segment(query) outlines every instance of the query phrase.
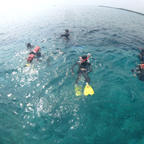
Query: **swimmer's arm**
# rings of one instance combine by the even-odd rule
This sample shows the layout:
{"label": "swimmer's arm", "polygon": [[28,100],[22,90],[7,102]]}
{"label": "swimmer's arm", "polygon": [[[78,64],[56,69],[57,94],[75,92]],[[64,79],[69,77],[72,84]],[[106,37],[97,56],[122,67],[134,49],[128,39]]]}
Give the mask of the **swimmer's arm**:
{"label": "swimmer's arm", "polygon": [[67,37],[67,34],[62,34],[61,37]]}
{"label": "swimmer's arm", "polygon": [[92,65],[90,63],[90,66],[89,71],[92,72]]}
{"label": "swimmer's arm", "polygon": [[92,72],[92,68],[91,64],[89,64],[88,71],[88,72]]}
{"label": "swimmer's arm", "polygon": [[132,73],[134,77],[137,77],[135,76],[141,72],[138,64],[136,67],[136,68],[131,70]]}
{"label": "swimmer's arm", "polygon": [[68,39],[69,35],[70,34],[62,34],[61,37],[67,37]]}
{"label": "swimmer's arm", "polygon": [[71,70],[72,74],[74,74],[74,67],[79,64],[78,63],[77,61],[72,67]]}

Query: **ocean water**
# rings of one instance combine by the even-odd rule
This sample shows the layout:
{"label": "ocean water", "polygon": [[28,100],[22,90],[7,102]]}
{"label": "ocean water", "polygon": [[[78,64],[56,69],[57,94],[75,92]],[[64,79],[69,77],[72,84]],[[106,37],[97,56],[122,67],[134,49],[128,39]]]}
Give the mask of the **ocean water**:
{"label": "ocean water", "polygon": [[[144,33],[143,16],[133,13],[119,10],[96,7],[74,7],[76,8],[60,9],[54,8],[53,10],[40,14],[32,18],[25,18],[21,21],[13,23],[7,23],[4,25],[0,24],[0,116],[0,144],[117,144],[144,144],[144,82],[140,81],[132,75],[131,71],[139,62],[138,55],[139,53],[137,49],[144,47]],[[71,74],[71,67],[77,61],[79,56],[87,54],[91,53],[90,61],[92,65],[93,70],[89,75],[91,79],[90,83],[96,93],[92,96],[84,96],[76,97],[74,90],[75,79],[77,78],[76,68],[74,77]],[[26,59],[30,50],[27,49],[25,44],[30,42],[41,47],[42,58],[33,60],[33,66],[25,69]],[[70,30],[70,40],[68,41],[60,37],[66,28]]]}

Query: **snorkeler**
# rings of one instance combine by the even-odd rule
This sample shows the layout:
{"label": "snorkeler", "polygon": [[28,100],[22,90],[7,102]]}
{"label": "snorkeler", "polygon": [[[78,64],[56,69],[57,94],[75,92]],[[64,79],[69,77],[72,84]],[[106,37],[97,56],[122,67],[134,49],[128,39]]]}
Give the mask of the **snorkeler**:
{"label": "snorkeler", "polygon": [[77,64],[79,68],[78,69],[78,73],[77,71],[78,75],[75,83],[75,88],[76,94],[77,96],[81,95],[81,86],[78,86],[78,82],[80,79],[82,75],[83,75],[83,76],[85,79],[86,85],[84,89],[84,95],[86,95],[86,96],[90,94],[91,95],[95,94],[94,93],[93,89],[92,88],[89,84],[90,83],[90,79],[88,75],[88,73],[92,71],[92,69],[91,64],[90,64],[88,59],[90,58],[90,54],[86,55],[85,55],[81,57],[79,57],[79,61],[75,63],[72,67],[72,74],[74,74],[74,68]]}
{"label": "snorkeler", "polygon": [[137,65],[136,68],[131,70],[135,77],[136,76],[137,76],[139,80],[144,81],[144,63]]}
{"label": "snorkeler", "polygon": [[87,55],[89,56],[84,55],[86,56],[79,57],[79,61],[75,63],[72,67],[72,74],[74,74],[74,68],[77,64],[79,66],[78,75],[78,76],[75,83],[77,84],[82,74],[84,77],[86,82],[89,83],[90,83],[90,79],[88,75],[89,74],[87,73],[92,71],[91,65],[88,60],[90,56],[90,54]]}
{"label": "snorkeler", "polygon": [[32,46],[31,43],[27,43],[26,45],[28,49],[34,48],[33,44]]}
{"label": "snorkeler", "polygon": [[69,39],[70,34],[68,29],[66,29],[64,34],[61,35],[61,37],[65,37],[68,41]]}
{"label": "snorkeler", "polygon": [[28,59],[27,57],[27,62],[29,62],[25,65],[28,66],[29,66],[32,61],[35,57],[37,58],[41,57],[41,53],[38,51],[40,51],[40,47],[38,46],[36,46],[29,54]]}

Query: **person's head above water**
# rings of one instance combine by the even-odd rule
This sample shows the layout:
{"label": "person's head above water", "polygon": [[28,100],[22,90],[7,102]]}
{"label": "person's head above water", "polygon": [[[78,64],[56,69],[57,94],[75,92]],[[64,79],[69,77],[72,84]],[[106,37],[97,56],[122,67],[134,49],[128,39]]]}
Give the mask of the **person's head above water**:
{"label": "person's head above water", "polygon": [[82,63],[87,62],[90,56],[89,52],[88,55],[81,56],[79,57],[80,61],[80,63]]}
{"label": "person's head above water", "polygon": [[70,31],[67,29],[65,29],[65,32],[68,33]]}
{"label": "person's head above water", "polygon": [[31,47],[31,43],[27,43],[27,47]]}

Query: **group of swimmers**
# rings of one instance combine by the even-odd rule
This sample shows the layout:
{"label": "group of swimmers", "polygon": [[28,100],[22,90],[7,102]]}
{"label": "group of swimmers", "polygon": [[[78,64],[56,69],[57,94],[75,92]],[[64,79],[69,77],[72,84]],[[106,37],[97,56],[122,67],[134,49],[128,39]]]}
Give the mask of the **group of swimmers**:
{"label": "group of swimmers", "polygon": [[[29,54],[28,58],[27,59],[27,63],[30,64],[33,61],[34,58],[38,58],[41,57],[40,47],[39,46],[37,46],[34,48],[34,45],[31,44],[31,43],[27,43],[27,45],[26,45],[28,49],[30,49],[30,50],[33,49]],[[65,38],[65,39],[69,40],[69,36],[70,36],[69,30],[67,29],[65,30],[65,33],[60,36]],[[33,48],[34,48],[34,49]]]}
{"label": "group of swimmers", "polygon": [[[87,87],[85,89],[85,95],[92,94],[90,95],[94,94],[93,90],[90,89],[92,89],[89,85],[90,81],[90,77],[89,79],[88,73],[92,71],[91,64],[90,65],[89,59],[91,55],[89,54],[87,55],[81,56],[79,57],[79,61],[78,61],[73,65],[71,71],[73,75],[74,73],[74,67],[77,65],[79,68],[77,74],[78,72],[77,78],[75,82],[76,85],[78,85],[78,82],[80,79],[82,75],[85,79],[86,85]],[[32,62],[34,58],[38,58],[41,57],[40,47],[39,46],[35,46],[30,43],[27,43],[27,48],[31,50],[27,59],[27,63],[26,66],[30,66],[30,65]],[[69,40],[69,38],[70,34],[68,29],[66,29],[64,34],[63,34],[59,37],[63,37],[67,40]],[[76,90],[76,95],[80,95],[80,91],[78,90]],[[87,89],[91,90],[91,92],[88,92]]]}
{"label": "group of swimmers", "polygon": [[[78,67],[77,76],[75,83],[77,86],[78,84],[78,83],[82,75],[85,79],[85,83],[86,81],[87,86],[89,86],[88,84],[90,83],[90,79],[88,75],[88,73],[92,71],[92,69],[91,65],[89,61],[89,59],[91,55],[89,53],[88,55],[84,55],[79,57],[79,61],[78,61],[73,65],[71,71],[73,75],[74,73],[74,68],[77,64]],[[144,49],[139,49],[140,53],[139,55],[140,63],[140,64],[136,66],[136,68],[132,70],[132,73],[138,76],[139,80],[140,80],[144,81]],[[41,57],[40,48],[39,46],[34,47],[34,46],[30,44],[32,43],[27,43],[27,48],[29,49],[33,49],[29,54],[28,58],[27,59],[27,63],[29,63],[30,64],[34,58],[38,58]],[[66,29],[64,34],[63,34],[60,36],[65,38],[65,39],[69,40],[69,38],[70,34],[68,29]],[[94,94],[93,90],[92,90],[91,95]],[[79,95],[79,90],[78,93],[77,95]],[[91,89],[93,88],[89,87]],[[90,94],[89,92],[88,94]]]}

